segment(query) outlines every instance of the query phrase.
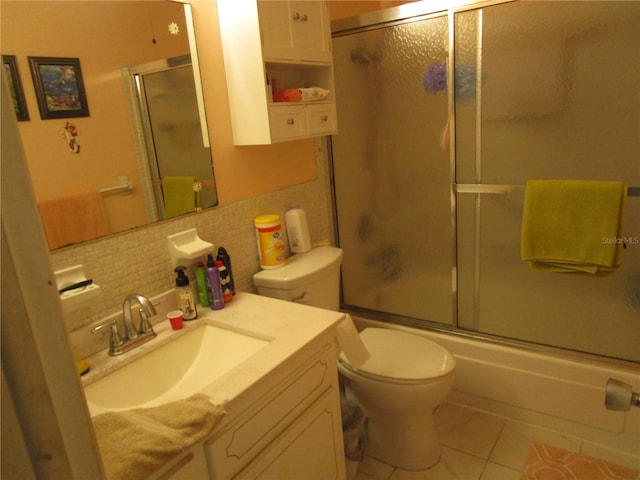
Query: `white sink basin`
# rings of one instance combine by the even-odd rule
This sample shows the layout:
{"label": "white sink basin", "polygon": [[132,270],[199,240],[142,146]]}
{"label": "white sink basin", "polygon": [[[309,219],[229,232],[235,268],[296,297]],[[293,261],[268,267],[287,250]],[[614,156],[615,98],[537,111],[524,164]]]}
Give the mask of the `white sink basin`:
{"label": "white sink basin", "polygon": [[104,411],[114,411],[134,408],[156,406],[167,402],[185,398],[199,391],[263,348],[270,341],[205,323],[176,338],[91,384],[85,386],[84,390],[92,415]]}

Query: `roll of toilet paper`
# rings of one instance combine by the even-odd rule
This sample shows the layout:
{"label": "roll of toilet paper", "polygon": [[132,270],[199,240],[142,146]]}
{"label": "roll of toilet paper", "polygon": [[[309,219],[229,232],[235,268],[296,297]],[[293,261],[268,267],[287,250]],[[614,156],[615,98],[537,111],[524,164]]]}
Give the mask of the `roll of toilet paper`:
{"label": "roll of toilet paper", "polygon": [[371,356],[361,339],[350,315],[346,314],[344,319],[337,325],[336,330],[338,345],[351,366],[355,369],[359,369]]}

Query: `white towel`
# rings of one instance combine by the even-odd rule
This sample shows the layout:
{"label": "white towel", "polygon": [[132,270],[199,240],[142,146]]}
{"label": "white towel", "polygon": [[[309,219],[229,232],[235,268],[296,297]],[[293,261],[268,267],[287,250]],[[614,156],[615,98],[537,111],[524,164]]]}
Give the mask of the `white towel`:
{"label": "white towel", "polygon": [[336,326],[336,333],[338,344],[349,363],[353,369],[359,369],[371,356],[361,339],[350,315],[346,314],[344,319]]}

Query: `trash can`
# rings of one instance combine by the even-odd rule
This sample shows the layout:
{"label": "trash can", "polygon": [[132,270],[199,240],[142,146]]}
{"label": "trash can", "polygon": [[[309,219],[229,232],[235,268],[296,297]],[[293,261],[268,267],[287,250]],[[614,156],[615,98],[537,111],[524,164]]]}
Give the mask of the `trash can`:
{"label": "trash can", "polygon": [[358,467],[364,456],[366,441],[366,432],[367,420],[362,409],[347,398],[344,386],[341,385],[340,391],[341,395],[342,422],[345,458],[348,480],[353,480],[356,475]]}

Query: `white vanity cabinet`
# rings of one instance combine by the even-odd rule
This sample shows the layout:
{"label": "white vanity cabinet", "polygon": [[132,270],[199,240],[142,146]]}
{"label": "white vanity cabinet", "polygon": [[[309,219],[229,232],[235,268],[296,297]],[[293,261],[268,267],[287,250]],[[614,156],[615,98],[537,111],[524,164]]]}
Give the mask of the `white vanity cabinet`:
{"label": "white vanity cabinet", "polygon": [[184,480],[205,479],[209,476],[203,445],[198,444],[169,462],[169,463],[149,478],[148,480]]}
{"label": "white vanity cabinet", "polygon": [[336,363],[336,352],[332,335],[324,335],[305,348],[259,382],[242,396],[227,406],[228,413],[214,435],[204,446],[211,480],[226,480],[230,479],[325,480],[346,478]]}
{"label": "white vanity cabinet", "polygon": [[[323,0],[287,1],[257,0],[237,0],[217,3],[234,141],[235,145],[249,145],[266,144],[337,133],[331,38],[328,4]],[[330,92],[323,100],[304,102],[273,102],[273,88],[286,89],[319,87]]]}

